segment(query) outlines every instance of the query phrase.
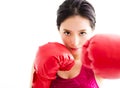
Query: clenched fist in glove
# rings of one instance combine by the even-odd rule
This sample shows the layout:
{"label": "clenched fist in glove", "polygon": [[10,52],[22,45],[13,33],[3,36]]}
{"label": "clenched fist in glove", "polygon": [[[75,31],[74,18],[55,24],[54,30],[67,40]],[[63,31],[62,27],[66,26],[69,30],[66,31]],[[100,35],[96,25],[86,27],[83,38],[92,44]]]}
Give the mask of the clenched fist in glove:
{"label": "clenched fist in glove", "polygon": [[84,44],[82,51],[82,59],[83,65],[88,66],[86,67],[92,68],[95,73],[96,74],[104,78],[110,78],[108,79],[113,78],[111,79],[116,78],[120,78],[120,37],[119,35],[111,34],[97,34],[94,36],[88,41]]}
{"label": "clenched fist in glove", "polygon": [[50,42],[42,46],[40,46],[38,51],[37,54],[34,64],[34,71],[35,69],[33,76],[32,88],[49,88],[52,80],[56,78],[56,74],[58,70],[70,70],[71,68],[74,64],[74,59],[71,53],[69,52],[65,46],[59,43],[55,42]]}

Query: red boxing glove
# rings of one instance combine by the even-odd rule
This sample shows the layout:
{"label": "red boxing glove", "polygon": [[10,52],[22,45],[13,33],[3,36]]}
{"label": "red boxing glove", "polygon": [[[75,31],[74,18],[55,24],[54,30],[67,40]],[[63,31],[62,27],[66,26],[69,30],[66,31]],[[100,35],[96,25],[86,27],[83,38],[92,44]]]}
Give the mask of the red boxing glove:
{"label": "red boxing glove", "polygon": [[52,43],[48,43],[42,46],[40,46],[34,63],[34,68],[35,70],[33,76],[32,88],[50,88],[51,81],[56,78],[56,74],[58,70],[70,70],[71,68],[74,64],[74,59],[72,55],[67,48],[63,45],[59,43],[56,42]]}
{"label": "red boxing glove", "polygon": [[93,69],[94,73],[104,78],[114,79],[115,78],[120,78],[120,37],[119,35],[111,34],[97,34],[94,36],[83,45],[82,54],[83,52],[82,57],[82,61],[83,65],[84,65],[92,69]]}

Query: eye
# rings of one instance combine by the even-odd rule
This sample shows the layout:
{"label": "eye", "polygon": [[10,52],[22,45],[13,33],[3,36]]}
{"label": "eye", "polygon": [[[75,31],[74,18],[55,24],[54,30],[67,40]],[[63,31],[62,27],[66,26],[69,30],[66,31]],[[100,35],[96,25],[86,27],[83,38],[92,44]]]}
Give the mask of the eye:
{"label": "eye", "polygon": [[80,36],[84,36],[88,33],[85,32],[80,32]]}
{"label": "eye", "polygon": [[64,34],[68,36],[70,35],[70,32],[69,31],[65,31]]}

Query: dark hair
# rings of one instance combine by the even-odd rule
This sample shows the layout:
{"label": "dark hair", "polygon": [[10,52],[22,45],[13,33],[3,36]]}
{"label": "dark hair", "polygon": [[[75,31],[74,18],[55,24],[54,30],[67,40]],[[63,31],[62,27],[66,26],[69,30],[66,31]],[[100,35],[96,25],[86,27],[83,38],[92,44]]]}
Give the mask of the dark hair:
{"label": "dark hair", "polygon": [[79,15],[88,19],[89,19],[91,28],[94,29],[96,21],[95,15],[95,11],[93,7],[88,1],[84,0],[65,0],[59,7],[57,11],[57,26],[59,31],[59,28],[62,22],[69,17],[73,15]]}

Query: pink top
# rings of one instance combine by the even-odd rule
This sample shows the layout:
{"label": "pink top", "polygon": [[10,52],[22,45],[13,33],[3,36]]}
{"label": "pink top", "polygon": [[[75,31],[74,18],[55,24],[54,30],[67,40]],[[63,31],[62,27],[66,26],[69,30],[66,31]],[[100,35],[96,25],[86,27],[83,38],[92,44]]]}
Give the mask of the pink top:
{"label": "pink top", "polygon": [[74,78],[70,79],[66,79],[62,78],[57,75],[57,78],[56,79],[52,81],[51,86],[50,88],[99,88],[96,82],[93,71],[92,70],[87,68],[83,66],[82,66],[80,74]]}

